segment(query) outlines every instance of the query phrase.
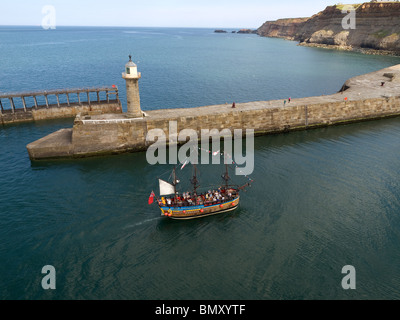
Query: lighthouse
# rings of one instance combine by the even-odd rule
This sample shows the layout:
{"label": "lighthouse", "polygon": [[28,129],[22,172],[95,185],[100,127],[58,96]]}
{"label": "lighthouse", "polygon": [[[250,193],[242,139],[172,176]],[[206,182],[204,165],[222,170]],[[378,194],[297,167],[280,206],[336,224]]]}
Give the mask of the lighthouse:
{"label": "lighthouse", "polygon": [[126,84],[127,106],[127,116],[134,118],[143,117],[143,114],[141,110],[140,103],[139,87],[138,82],[141,77],[141,73],[137,71],[137,66],[132,60],[131,54],[129,57],[129,62],[125,66],[125,72],[121,74],[124,80],[125,78]]}

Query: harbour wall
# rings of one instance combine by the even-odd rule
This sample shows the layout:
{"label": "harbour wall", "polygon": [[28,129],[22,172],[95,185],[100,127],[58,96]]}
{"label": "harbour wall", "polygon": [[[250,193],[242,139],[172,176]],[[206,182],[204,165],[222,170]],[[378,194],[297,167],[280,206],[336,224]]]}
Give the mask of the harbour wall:
{"label": "harbour wall", "polygon": [[57,158],[84,157],[146,150],[154,141],[146,141],[147,134],[153,129],[160,129],[164,132],[167,143],[170,133],[170,121],[176,122],[178,132],[184,129],[194,129],[200,139],[202,129],[232,130],[241,129],[244,135],[247,129],[253,129],[256,135],[303,130],[320,127],[396,116],[400,116],[400,65],[399,65],[349,79],[339,92],[331,95],[292,99],[290,102],[285,100],[260,101],[243,103],[237,103],[235,108],[228,104],[190,108],[153,110],[145,112],[145,117],[135,118],[129,118],[126,114],[78,115],[75,119],[73,127],[60,130],[31,143],[27,147],[30,158],[34,160]]}
{"label": "harbour wall", "polygon": [[254,129],[255,135],[259,135],[305,129],[364,120],[400,115],[400,97],[379,98],[345,102],[337,102],[280,107],[246,111],[231,111],[212,115],[182,116],[168,117],[164,119],[158,119],[144,118],[140,120],[129,120],[125,121],[111,120],[104,122],[76,119],[72,132],[72,140],[75,146],[74,153],[83,155],[101,153],[115,153],[127,151],[136,151],[145,150],[152,142],[146,141],[146,134],[153,129],[162,129],[165,133],[168,142],[170,131],[169,125],[170,121],[176,121],[178,132],[184,129],[194,129],[201,138],[201,129],[208,129],[229,130],[241,129],[244,135],[247,129]]}

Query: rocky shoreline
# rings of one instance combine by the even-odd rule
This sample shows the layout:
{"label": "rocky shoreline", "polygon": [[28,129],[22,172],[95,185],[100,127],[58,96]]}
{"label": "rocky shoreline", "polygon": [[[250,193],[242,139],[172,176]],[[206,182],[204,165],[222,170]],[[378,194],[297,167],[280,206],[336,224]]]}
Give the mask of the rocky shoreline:
{"label": "rocky shoreline", "polygon": [[[302,42],[298,44],[299,46],[310,47],[326,49],[331,50],[345,51],[352,52],[356,52],[364,54],[374,55],[395,56],[400,56],[400,52],[396,51],[384,50],[371,49],[359,48],[350,46],[330,45],[325,44],[311,43]],[[292,39],[288,39],[286,40],[290,40]]]}
{"label": "rocky shoreline", "polygon": [[[257,30],[247,29],[241,29],[238,31],[231,31],[231,33],[246,34],[257,34]],[[221,29],[218,29],[214,30],[214,33],[228,33],[228,31]]]}
{"label": "rocky shoreline", "polygon": [[400,56],[400,2],[369,2],[356,5],[348,5],[354,9],[355,23],[355,28],[344,28],[343,23],[350,11],[343,11],[343,5],[337,5],[329,6],[324,10],[316,14],[309,18],[297,18],[281,19],[274,21],[267,21],[261,27],[257,29],[257,34],[261,36],[270,37],[281,38],[289,40],[298,41],[300,45],[305,46],[348,51],[360,52],[365,54],[382,55],[389,55]]}

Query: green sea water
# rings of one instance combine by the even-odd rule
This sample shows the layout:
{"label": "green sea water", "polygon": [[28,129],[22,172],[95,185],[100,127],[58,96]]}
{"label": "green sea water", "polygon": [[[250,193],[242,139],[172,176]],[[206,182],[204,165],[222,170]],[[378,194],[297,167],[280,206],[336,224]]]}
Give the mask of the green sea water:
{"label": "green sea water", "polygon": [[[157,178],[173,167],[166,165],[148,165],[145,152],[76,160],[30,162],[26,149],[27,144],[61,128],[72,127],[72,119],[20,124],[0,127],[0,271],[0,299],[7,299],[304,299],[399,299],[400,271],[400,118],[375,121],[255,138],[253,185],[241,197],[240,208],[230,213],[189,221],[174,221],[160,216],[159,208],[147,204],[150,192],[157,189]],[[107,28],[58,28],[53,31],[22,27],[0,27],[0,88],[3,92],[117,84],[125,107],[125,88],[121,76],[128,54],[132,54],[142,75],[140,90],[143,109],[178,108],[212,104],[301,97],[334,93],[350,77],[400,63],[399,58],[299,47],[294,42],[259,37],[255,35],[216,34],[210,29]],[[199,166],[201,184],[219,183],[220,166]],[[344,265],[352,265],[356,270],[356,290],[344,290],[341,285]],[[56,290],[44,290],[41,284],[45,264],[56,268]],[[178,173],[182,180],[188,179],[191,172],[186,168]]]}

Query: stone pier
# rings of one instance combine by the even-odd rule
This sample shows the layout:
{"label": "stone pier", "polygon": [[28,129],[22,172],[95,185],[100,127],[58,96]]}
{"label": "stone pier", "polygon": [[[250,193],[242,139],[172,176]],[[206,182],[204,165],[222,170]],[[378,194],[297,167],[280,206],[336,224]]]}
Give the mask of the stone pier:
{"label": "stone pier", "polygon": [[73,128],[60,130],[32,143],[27,146],[29,155],[32,160],[79,157],[83,157],[146,150],[149,145],[146,141],[147,132],[152,129],[157,128],[164,130],[168,139],[169,129],[169,121],[177,121],[178,131],[188,128],[196,130],[200,136],[201,129],[242,129],[244,133],[248,129],[254,129],[256,135],[307,129],[325,126],[396,116],[400,115],[400,64],[389,68],[352,78],[347,81],[339,92],[331,95],[294,99],[289,102],[284,103],[284,99],[279,100],[236,103],[236,109],[229,105],[217,105],[191,108],[169,109],[146,111],[145,117],[131,118],[125,114],[79,115],[75,119]]}

